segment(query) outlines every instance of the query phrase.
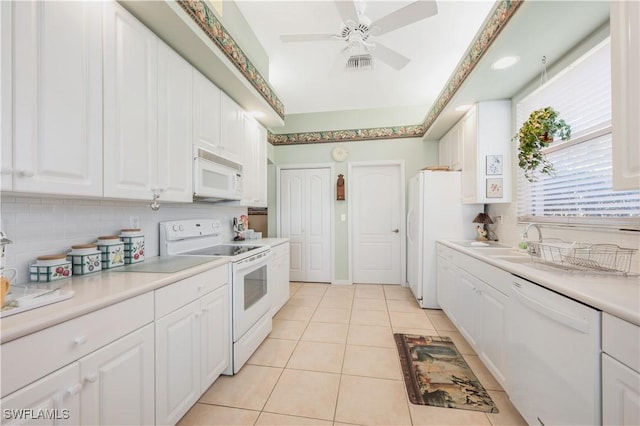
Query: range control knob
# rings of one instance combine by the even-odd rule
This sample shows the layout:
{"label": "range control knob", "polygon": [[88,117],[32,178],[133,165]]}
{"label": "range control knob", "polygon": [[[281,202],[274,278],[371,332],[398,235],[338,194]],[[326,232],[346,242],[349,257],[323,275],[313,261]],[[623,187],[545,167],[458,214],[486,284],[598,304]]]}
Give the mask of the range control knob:
{"label": "range control knob", "polygon": [[184,226],[183,225],[179,225],[179,229],[180,231],[184,231]]}
{"label": "range control knob", "polygon": [[172,230],[177,232],[178,230],[178,225],[173,225]]}

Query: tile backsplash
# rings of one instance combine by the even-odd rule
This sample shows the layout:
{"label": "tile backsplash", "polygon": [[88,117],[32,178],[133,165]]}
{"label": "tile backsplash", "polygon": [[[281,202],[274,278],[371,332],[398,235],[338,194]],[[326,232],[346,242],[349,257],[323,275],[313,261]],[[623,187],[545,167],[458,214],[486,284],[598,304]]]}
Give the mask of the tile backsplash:
{"label": "tile backsplash", "polygon": [[28,282],[28,266],[40,255],[66,253],[72,245],[95,242],[98,236],[119,234],[121,229],[131,227],[131,218],[137,218],[139,226],[144,234],[147,257],[159,256],[159,222],[170,220],[208,218],[220,220],[222,224],[220,238],[222,242],[233,238],[231,225],[233,217],[248,213],[246,207],[211,204],[176,204],[162,203],[160,210],[155,212],[150,209],[147,202],[103,200],[72,199],[48,197],[29,197],[3,194],[0,200],[0,216],[1,228],[13,243],[6,246],[6,254],[2,266],[18,270],[16,282]]}

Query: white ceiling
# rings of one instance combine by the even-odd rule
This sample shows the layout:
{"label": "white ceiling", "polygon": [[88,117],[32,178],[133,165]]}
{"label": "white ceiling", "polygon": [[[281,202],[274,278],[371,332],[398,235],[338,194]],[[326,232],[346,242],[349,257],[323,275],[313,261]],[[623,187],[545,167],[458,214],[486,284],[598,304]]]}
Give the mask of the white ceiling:
{"label": "white ceiling", "polygon": [[[269,81],[283,103],[286,115],[345,111],[416,107],[421,113],[419,120],[407,121],[398,124],[415,124],[422,120],[449,78],[490,11],[495,2],[485,0],[465,1],[439,0],[437,15],[377,37],[377,41],[409,58],[409,64],[400,70],[395,70],[386,64],[375,59],[374,70],[350,72],[337,69],[336,60],[347,43],[343,41],[328,41],[284,43],[278,37],[283,34],[339,33],[341,27],[341,19],[333,0],[261,1],[240,0],[236,3],[269,57]],[[374,21],[412,2],[403,0],[368,0],[365,5],[365,15]]]}

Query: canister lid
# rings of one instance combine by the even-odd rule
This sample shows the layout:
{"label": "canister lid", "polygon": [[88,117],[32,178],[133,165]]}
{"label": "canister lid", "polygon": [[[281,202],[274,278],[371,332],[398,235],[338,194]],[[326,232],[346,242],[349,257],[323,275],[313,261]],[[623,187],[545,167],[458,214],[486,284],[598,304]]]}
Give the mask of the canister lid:
{"label": "canister lid", "polygon": [[142,230],[139,228],[130,228],[126,229],[121,229],[122,232],[139,232]]}
{"label": "canister lid", "polygon": [[98,239],[101,240],[105,240],[118,239],[121,237],[117,235],[111,235],[109,236],[99,236]]}
{"label": "canister lid", "polygon": [[37,260],[51,260],[66,259],[67,254],[61,254],[43,255],[37,257]]}
{"label": "canister lid", "polygon": [[94,249],[98,246],[95,244],[82,244],[78,245],[72,245],[71,248],[75,250],[78,249]]}

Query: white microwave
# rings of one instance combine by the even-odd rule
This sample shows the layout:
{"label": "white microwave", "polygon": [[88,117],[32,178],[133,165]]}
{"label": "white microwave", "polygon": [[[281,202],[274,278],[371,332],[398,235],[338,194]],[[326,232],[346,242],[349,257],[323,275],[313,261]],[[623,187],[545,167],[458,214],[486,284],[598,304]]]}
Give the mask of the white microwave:
{"label": "white microwave", "polygon": [[194,178],[193,182],[194,194],[194,200],[199,201],[216,201],[241,200],[242,196],[242,164],[224,158],[198,147],[194,147]]}

